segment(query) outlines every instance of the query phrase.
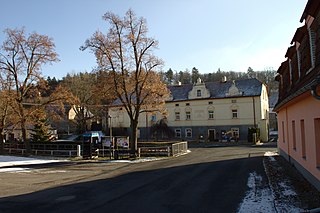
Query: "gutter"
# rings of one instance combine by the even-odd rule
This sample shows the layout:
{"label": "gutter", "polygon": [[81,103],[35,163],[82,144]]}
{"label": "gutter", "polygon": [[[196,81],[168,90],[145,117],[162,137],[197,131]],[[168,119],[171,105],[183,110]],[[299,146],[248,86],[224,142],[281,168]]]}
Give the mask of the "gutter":
{"label": "gutter", "polygon": [[320,85],[320,76],[317,76],[314,81],[315,82],[311,87],[311,93],[314,98],[318,100],[320,100],[320,94],[317,93],[317,87],[319,87]]}
{"label": "gutter", "polygon": [[320,94],[317,94],[316,91],[317,86],[319,86],[320,84],[320,75],[316,76],[311,82],[308,83],[304,86],[299,89],[295,92],[291,94],[281,101],[277,103],[273,110],[275,112],[276,112],[283,106],[295,98],[310,90],[312,95],[319,100],[320,100]]}

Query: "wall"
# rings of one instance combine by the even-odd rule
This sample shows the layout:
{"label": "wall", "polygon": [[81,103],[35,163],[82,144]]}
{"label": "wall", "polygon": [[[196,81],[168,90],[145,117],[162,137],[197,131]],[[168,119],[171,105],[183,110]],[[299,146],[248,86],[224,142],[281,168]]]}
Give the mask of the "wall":
{"label": "wall", "polygon": [[[217,99],[197,99],[182,101],[170,102],[166,102],[168,126],[174,129],[181,128],[182,138],[185,138],[185,128],[192,128],[192,137],[189,139],[198,139],[200,135],[207,137],[209,129],[215,129],[217,133],[217,139],[219,139],[222,130],[229,131],[233,128],[239,128],[240,134],[240,140],[246,140],[248,127],[253,127],[255,123],[257,127],[260,128],[261,138],[262,141],[268,141],[268,110],[269,112],[268,97],[266,88],[263,84],[261,96],[251,97],[233,97]],[[126,111],[123,107],[114,107],[109,112],[112,119],[112,127],[129,128],[130,124],[130,121]],[[147,126],[149,129],[151,125],[162,118],[162,114],[155,112],[142,112],[139,118],[139,126],[141,138],[145,137],[145,133]],[[234,109],[238,110],[238,114],[237,118],[232,118],[232,110]],[[213,119],[209,118],[208,110],[214,110],[214,115]],[[180,112],[180,120],[176,120],[175,116],[175,112]],[[190,112],[191,119],[186,119],[186,111]]]}
{"label": "wall", "polygon": [[295,162],[310,172],[314,177],[320,181],[320,139],[319,135],[320,127],[317,119],[320,119],[320,102],[312,97],[309,91],[284,106],[278,111],[278,119],[279,137],[278,146],[281,152],[285,153],[285,157],[291,162]]}

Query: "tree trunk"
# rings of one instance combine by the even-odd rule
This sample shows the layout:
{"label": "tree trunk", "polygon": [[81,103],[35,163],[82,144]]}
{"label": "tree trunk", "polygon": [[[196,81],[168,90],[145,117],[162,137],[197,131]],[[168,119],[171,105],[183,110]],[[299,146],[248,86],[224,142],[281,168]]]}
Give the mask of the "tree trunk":
{"label": "tree trunk", "polygon": [[30,141],[27,139],[26,124],[24,117],[22,120],[21,118],[21,127],[22,139],[25,146],[26,152],[27,155],[31,154],[31,150]]}
{"label": "tree trunk", "polygon": [[25,146],[26,152],[27,155],[31,154],[31,148],[29,140],[27,140],[26,124],[26,120],[24,111],[22,103],[23,102],[19,103],[20,119],[21,125],[22,141],[23,142]]}
{"label": "tree trunk", "polygon": [[1,127],[0,132],[0,154],[3,154],[4,152],[4,137],[3,130]]}
{"label": "tree trunk", "polygon": [[130,142],[131,156],[132,154],[134,158],[135,157],[137,156],[137,149],[138,151],[137,144],[137,140],[138,124],[138,120],[131,120],[131,124],[130,125],[131,129]]}

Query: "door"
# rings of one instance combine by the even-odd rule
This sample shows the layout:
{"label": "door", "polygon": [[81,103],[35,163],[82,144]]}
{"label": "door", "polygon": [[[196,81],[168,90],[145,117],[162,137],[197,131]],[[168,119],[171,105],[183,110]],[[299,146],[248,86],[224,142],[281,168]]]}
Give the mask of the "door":
{"label": "door", "polygon": [[216,138],[216,133],[215,129],[209,129],[208,132],[208,140],[211,142],[215,140]]}

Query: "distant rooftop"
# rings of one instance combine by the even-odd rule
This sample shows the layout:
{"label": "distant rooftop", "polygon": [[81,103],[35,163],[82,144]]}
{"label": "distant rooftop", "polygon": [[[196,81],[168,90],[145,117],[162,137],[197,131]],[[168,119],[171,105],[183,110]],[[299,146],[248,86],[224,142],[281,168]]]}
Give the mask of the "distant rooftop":
{"label": "distant rooftop", "polygon": [[[221,82],[222,81],[212,82],[208,82],[204,83],[207,90],[209,90],[210,94],[210,98],[215,98],[246,97],[259,96],[261,95],[262,83],[258,80],[254,78],[250,79],[248,79],[231,81]],[[194,85],[192,84],[187,84],[183,85],[178,85],[168,86],[168,88],[171,92],[172,99],[169,101],[176,101],[189,100],[188,97],[189,92],[191,91]],[[233,96],[227,95],[229,91],[229,90],[232,85],[235,85],[236,87],[239,91],[240,95]]]}

